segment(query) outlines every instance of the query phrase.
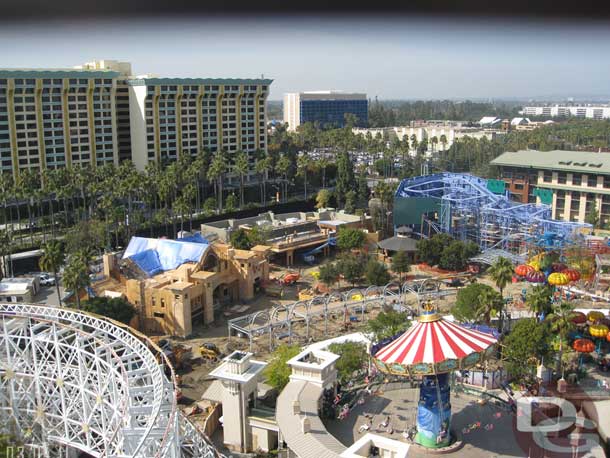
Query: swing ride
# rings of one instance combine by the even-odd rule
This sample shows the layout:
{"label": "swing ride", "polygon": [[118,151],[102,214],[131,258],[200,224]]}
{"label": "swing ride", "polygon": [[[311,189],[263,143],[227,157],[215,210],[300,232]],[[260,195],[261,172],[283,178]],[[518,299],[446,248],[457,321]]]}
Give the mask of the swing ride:
{"label": "swing ride", "polygon": [[497,340],[493,335],[464,327],[446,320],[429,303],[424,306],[416,324],[403,333],[382,341],[372,346],[371,353],[375,366],[383,373],[412,378],[422,376],[416,424],[417,432],[414,442],[426,448],[439,448],[449,446],[453,438],[450,433],[451,419],[450,386],[449,381],[451,372],[470,368],[489,358],[494,353]]}

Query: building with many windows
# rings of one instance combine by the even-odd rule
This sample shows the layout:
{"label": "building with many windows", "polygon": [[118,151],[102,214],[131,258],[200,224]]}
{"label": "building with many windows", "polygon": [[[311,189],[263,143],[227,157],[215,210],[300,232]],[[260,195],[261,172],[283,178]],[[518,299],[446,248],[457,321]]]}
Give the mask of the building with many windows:
{"label": "building with many windows", "polygon": [[580,118],[603,119],[610,118],[610,106],[606,105],[557,105],[531,106],[524,106],[520,113],[526,116],[557,117],[575,117]]}
{"label": "building with many windows", "polygon": [[368,102],[366,94],[356,93],[347,93],[336,91],[317,91],[313,92],[289,93],[284,95],[284,122],[288,124],[288,129],[294,131],[300,125],[308,122],[317,123],[322,127],[344,127],[346,123],[344,115],[349,114],[356,116],[355,126],[364,127],[368,126]]}
{"label": "building with many windows", "polygon": [[[112,61],[106,61],[106,65],[101,65],[97,68],[82,67],[73,69],[0,69],[0,171],[16,174],[21,170],[31,168],[56,168],[76,165],[118,163],[119,157],[116,96],[120,78],[124,80],[127,74],[120,71],[112,64],[120,64]],[[129,64],[121,64],[120,68],[130,73]]]}
{"label": "building with many windows", "polygon": [[[258,150],[266,151],[267,143],[266,120],[266,100],[272,79],[244,79],[162,78],[132,75],[131,63],[103,60],[87,63],[71,69],[0,69],[0,171],[17,175],[19,170],[68,167],[74,165],[98,165],[131,159],[140,171],[150,163],[167,163],[186,153],[193,156],[203,149],[213,153],[223,149],[230,155],[240,151],[253,153]],[[251,154],[252,166],[256,158]]]}
{"label": "building with many windows", "polygon": [[525,150],[514,152],[505,152],[490,163],[499,167],[501,179],[507,184],[507,188],[515,199],[524,203],[542,202],[552,204],[552,218],[561,220],[583,222],[589,212],[596,211],[602,224],[610,223],[610,154],[606,153],[571,151],[546,151]]}
{"label": "building with many windows", "polygon": [[[182,154],[194,156],[202,149],[212,152],[224,150],[231,156],[238,151],[253,153],[257,150],[266,150],[267,143],[266,120],[266,100],[272,79],[186,79],[145,77],[129,80],[131,139],[133,163],[141,170],[149,163],[163,163],[174,160]],[[251,153],[252,166],[255,159]]]}

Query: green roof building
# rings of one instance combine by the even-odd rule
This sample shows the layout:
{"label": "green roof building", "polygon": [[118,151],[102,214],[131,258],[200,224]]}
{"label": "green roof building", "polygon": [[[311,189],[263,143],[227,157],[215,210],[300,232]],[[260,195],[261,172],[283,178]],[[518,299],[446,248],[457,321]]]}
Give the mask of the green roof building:
{"label": "green roof building", "polygon": [[552,204],[552,218],[568,221],[586,222],[587,216],[596,214],[601,224],[610,223],[610,153],[557,150],[550,151],[522,150],[514,152],[505,152],[490,163],[500,168],[500,176],[515,199],[524,203],[540,202]]}

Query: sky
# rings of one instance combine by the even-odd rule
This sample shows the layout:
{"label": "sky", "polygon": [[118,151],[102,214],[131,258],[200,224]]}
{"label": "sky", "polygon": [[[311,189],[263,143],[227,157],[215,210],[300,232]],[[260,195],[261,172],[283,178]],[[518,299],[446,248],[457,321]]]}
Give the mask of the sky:
{"label": "sky", "polygon": [[117,20],[2,24],[0,28],[0,67],[69,67],[97,59],[130,60],[135,74],[155,73],[160,76],[177,77],[212,77],[273,78],[269,100],[280,100],[285,92],[331,89],[367,93],[370,98],[389,99],[408,99],[523,98],[553,96],[575,97],[610,94],[610,28],[607,22],[541,22],[512,19],[476,19],[433,17],[355,17],[349,18],[276,16],[277,17],[168,17],[163,19]]}

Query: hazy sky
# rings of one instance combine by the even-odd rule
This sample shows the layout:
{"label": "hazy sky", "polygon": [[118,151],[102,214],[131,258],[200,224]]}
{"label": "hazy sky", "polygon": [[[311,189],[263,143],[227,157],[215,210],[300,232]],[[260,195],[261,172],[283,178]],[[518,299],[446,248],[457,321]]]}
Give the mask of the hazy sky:
{"label": "hazy sky", "polygon": [[164,76],[207,77],[264,77],[273,78],[270,100],[280,99],[285,92],[308,90],[335,89],[366,92],[371,98],[456,98],[605,95],[610,93],[610,28],[607,23],[586,23],[479,20],[432,18],[354,18],[350,19],[278,17],[277,18],[167,18],[163,20],[119,21],[107,22],[3,24],[0,28],[0,67],[69,67],[90,60],[103,58],[131,61],[135,74],[154,73]]}

